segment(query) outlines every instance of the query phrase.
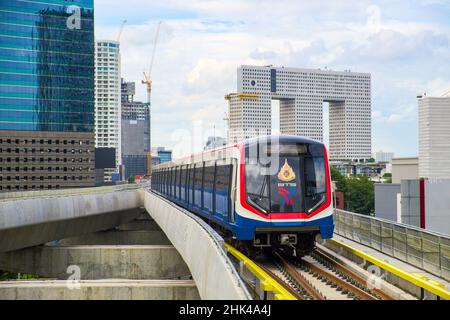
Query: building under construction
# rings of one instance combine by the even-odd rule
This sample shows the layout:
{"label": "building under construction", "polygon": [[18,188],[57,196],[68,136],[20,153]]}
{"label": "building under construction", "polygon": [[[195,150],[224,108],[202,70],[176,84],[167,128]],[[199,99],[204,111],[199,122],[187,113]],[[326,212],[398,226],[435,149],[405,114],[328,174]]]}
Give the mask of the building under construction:
{"label": "building under construction", "polygon": [[125,82],[122,78],[121,85],[121,97],[122,109],[121,118],[122,164],[121,168],[122,175],[122,179],[127,179],[131,176],[145,176],[148,171],[148,164],[147,157],[150,150],[150,111],[149,104],[138,101],[134,101],[135,89],[135,82]]}

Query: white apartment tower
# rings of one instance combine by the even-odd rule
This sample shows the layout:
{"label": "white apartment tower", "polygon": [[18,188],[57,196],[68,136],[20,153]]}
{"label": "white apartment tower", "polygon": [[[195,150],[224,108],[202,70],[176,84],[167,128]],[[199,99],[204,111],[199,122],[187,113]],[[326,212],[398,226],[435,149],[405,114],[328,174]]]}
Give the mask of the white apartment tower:
{"label": "white apartment tower", "polygon": [[229,142],[234,143],[247,138],[271,133],[271,108],[272,100],[280,100],[280,133],[305,136],[322,142],[324,137],[323,126],[323,109],[325,101],[329,103],[329,147],[330,159],[338,160],[366,159],[371,157],[371,75],[367,73],[358,73],[347,71],[340,72],[328,70],[244,65],[238,68],[237,77],[237,93],[232,93],[225,96],[229,103],[228,127]]}
{"label": "white apartment tower", "polygon": [[119,167],[121,163],[121,86],[120,63],[120,53],[119,42],[107,40],[97,40],[95,50],[95,135],[96,147],[101,148],[115,148],[116,158],[116,169],[105,169],[105,180],[109,182],[112,173],[119,172]]}
{"label": "white apartment tower", "polygon": [[433,179],[450,179],[450,97],[428,97],[424,96],[418,99],[419,138],[419,177]]}

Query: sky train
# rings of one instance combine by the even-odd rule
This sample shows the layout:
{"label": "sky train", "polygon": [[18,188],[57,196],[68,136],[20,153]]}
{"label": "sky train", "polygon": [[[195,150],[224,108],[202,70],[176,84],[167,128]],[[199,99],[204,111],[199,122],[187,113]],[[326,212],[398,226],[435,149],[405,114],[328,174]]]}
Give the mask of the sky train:
{"label": "sky train", "polygon": [[331,182],[327,151],[322,143],[303,137],[284,135],[276,136],[272,135],[246,140],[240,143],[202,152],[202,153],[155,166],[152,172],[151,185],[152,191],[198,215],[215,227],[217,231],[223,235],[226,241],[230,241],[249,254],[257,249],[281,248],[301,257],[314,249],[316,235],[320,234],[323,239],[332,237],[334,227]]}

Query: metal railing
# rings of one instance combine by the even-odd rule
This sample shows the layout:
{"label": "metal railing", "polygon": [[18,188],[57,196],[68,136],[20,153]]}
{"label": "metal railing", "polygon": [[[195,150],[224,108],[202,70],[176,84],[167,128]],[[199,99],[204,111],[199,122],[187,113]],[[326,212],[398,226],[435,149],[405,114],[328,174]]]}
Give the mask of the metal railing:
{"label": "metal railing", "polygon": [[113,192],[120,191],[137,189],[142,188],[146,186],[146,184],[124,184],[120,185],[99,187],[78,188],[60,189],[48,190],[30,191],[8,192],[0,193],[0,201],[6,201],[26,199],[34,198],[47,197],[57,197],[74,195],[78,195],[98,193]]}
{"label": "metal railing", "polygon": [[339,235],[365,245],[417,267],[427,271],[450,282],[450,236],[434,232],[421,229],[413,226],[397,223],[387,220],[336,209],[334,221],[335,223],[335,233]]}

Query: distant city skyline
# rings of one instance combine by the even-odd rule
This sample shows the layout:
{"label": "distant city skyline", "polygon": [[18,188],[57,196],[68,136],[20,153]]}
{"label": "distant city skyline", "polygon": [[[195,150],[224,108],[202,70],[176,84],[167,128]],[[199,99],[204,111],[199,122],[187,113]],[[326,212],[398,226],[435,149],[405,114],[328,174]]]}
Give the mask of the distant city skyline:
{"label": "distant city skyline", "polygon": [[[215,1],[192,1],[188,6],[182,1],[172,0],[163,3],[145,0],[130,0],[125,3],[96,0],[96,39],[116,39],[123,18],[128,21],[121,38],[122,62],[122,76],[131,81],[140,82],[142,71],[148,68],[157,21],[163,20],[152,77],[153,145],[163,145],[174,150],[174,157],[183,155],[176,138],[200,126],[204,132],[194,151],[200,151],[215,129],[216,135],[226,136],[226,122],[222,119],[228,105],[223,99],[223,92],[235,92],[236,68],[242,64],[289,66],[301,68],[327,68],[335,70],[351,69],[351,71],[372,73],[372,106],[373,132],[372,151],[395,152],[396,156],[417,156],[418,150],[417,93],[439,96],[450,89],[450,67],[447,62],[450,55],[448,34],[450,30],[450,4],[446,1],[429,0],[392,2],[386,1],[323,2],[269,1],[235,1],[231,3]],[[138,100],[145,100],[145,86],[138,83],[136,88]]]}

